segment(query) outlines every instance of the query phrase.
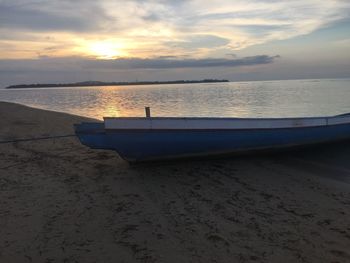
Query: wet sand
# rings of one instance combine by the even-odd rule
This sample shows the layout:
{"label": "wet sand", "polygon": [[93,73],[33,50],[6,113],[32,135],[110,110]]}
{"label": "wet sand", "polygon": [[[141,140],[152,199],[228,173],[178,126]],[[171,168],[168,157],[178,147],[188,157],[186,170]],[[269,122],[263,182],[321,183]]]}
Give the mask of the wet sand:
{"label": "wet sand", "polygon": [[[90,149],[80,144],[76,137],[47,140],[0,144],[0,262],[230,262],[350,262],[350,141],[304,150],[269,155],[238,157],[217,160],[187,161],[130,166],[114,152]],[[73,134],[72,124],[85,120],[81,117],[29,108],[24,106],[0,102],[0,141],[42,136]]]}

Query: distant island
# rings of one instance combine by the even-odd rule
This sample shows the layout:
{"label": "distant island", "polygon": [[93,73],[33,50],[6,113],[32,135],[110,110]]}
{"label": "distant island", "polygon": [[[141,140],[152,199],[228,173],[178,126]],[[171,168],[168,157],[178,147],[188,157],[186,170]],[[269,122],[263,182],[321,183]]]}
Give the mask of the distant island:
{"label": "distant island", "polygon": [[201,80],[187,80],[165,81],[146,81],[124,82],[111,82],[89,81],[72,83],[44,84],[28,84],[12,85],[5,88],[8,89],[31,88],[45,88],[66,87],[75,87],[98,86],[114,86],[119,85],[117,86],[136,85],[147,85],[170,84],[183,84],[206,83],[214,83],[229,82],[229,80],[208,79],[205,79]]}

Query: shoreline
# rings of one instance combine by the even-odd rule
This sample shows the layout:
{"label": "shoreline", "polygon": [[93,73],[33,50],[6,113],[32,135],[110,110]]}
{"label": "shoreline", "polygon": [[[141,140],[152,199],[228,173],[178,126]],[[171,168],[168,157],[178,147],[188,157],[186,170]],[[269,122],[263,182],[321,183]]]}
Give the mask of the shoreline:
{"label": "shoreline", "polygon": [[69,116],[75,119],[80,119],[84,121],[98,122],[102,122],[104,120],[89,117],[75,114],[67,112],[53,110],[51,109],[47,109],[29,105],[24,104],[16,102],[6,101],[0,101],[0,104],[5,104],[17,106],[27,108],[31,110],[37,110],[45,112],[57,114],[61,114]]}
{"label": "shoreline", "polygon": [[[130,166],[113,151],[92,150],[80,144],[76,137],[59,139],[0,144],[0,261],[7,262],[113,262],[206,262],[215,260],[219,262],[296,262],[302,260],[306,262],[344,262],[350,260],[350,224],[349,220],[350,202],[350,141],[299,151],[292,151],[279,154],[236,157],[221,159],[172,162]],[[91,119],[59,112],[43,110],[7,102],[0,102],[0,140],[56,135],[73,132],[73,124]]]}

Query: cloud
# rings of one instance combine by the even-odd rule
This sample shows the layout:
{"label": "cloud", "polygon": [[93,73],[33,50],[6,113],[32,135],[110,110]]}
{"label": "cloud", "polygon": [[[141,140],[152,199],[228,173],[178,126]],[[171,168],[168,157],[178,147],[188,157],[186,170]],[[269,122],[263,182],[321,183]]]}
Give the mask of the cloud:
{"label": "cloud", "polygon": [[214,32],[218,36],[224,36],[230,40],[230,46],[234,49],[241,49],[254,45],[276,40],[282,40],[308,34],[335,22],[349,17],[350,2],[340,1],[334,1],[312,0],[307,1],[301,0],[279,1],[246,1],[238,0],[233,2],[228,0],[209,1],[204,4],[198,0],[193,0],[186,10],[195,10],[192,16],[190,14],[184,15],[185,19],[181,19],[179,23],[185,29],[196,32],[200,31],[210,33]]}
{"label": "cloud", "polygon": [[350,38],[346,38],[348,39],[343,39],[335,41],[334,42],[335,45],[338,46],[342,47],[342,46],[346,47],[350,47]]}
{"label": "cloud", "polygon": [[15,1],[6,1],[0,2],[0,28],[5,29],[25,29],[37,31],[67,31],[80,32],[101,30],[101,22],[111,20],[112,18],[108,16],[100,6],[88,1],[86,3],[63,0],[63,1]]}
{"label": "cloud", "polygon": [[[53,0],[49,1],[41,0],[2,0],[0,4],[0,33],[5,32],[7,41],[11,38],[7,32],[13,32],[13,41],[17,41],[19,46],[22,40],[17,38],[22,35],[36,43],[26,52],[18,52],[17,56],[14,51],[2,50],[1,58],[15,57],[19,58],[51,55],[45,53],[44,47],[66,45],[64,52],[56,52],[60,55],[70,56],[81,55],[77,50],[86,50],[89,42],[110,40],[121,43],[125,51],[120,53],[127,54],[131,57],[153,57],[156,52],[160,56],[174,55],[178,56],[182,54],[196,58],[202,58],[210,56],[221,56],[259,44],[278,40],[282,40],[308,34],[342,20],[350,18],[350,2],[343,0],[326,1],[322,0],[295,0],[283,1],[261,0],[221,0],[213,1],[191,0],[172,1],[168,0],[121,0],[117,1],[105,0],[98,1],[88,0]],[[54,36],[50,41],[44,39],[47,35]],[[92,53],[85,55],[90,56],[98,55]]]}
{"label": "cloud", "polygon": [[179,47],[185,49],[189,49],[208,48],[213,48],[217,47],[224,46],[230,43],[230,40],[226,38],[220,37],[213,35],[191,35],[181,41],[170,41],[169,40],[168,45],[174,47]]}

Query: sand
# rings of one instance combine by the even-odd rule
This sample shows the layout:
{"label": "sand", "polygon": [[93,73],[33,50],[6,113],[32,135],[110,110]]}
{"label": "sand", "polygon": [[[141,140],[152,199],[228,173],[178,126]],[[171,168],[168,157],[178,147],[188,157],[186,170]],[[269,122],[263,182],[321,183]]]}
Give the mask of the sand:
{"label": "sand", "polygon": [[[0,262],[230,262],[350,262],[350,142],[345,142],[305,150],[269,155],[238,157],[214,160],[172,162],[130,166],[114,152],[90,149],[80,144],[76,137],[47,140],[0,144]],[[35,109],[10,103],[0,103],[0,141],[22,138],[68,134],[73,133],[72,125],[87,119],[66,114]]]}

